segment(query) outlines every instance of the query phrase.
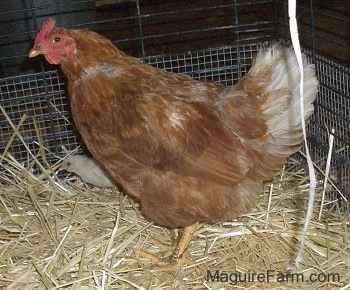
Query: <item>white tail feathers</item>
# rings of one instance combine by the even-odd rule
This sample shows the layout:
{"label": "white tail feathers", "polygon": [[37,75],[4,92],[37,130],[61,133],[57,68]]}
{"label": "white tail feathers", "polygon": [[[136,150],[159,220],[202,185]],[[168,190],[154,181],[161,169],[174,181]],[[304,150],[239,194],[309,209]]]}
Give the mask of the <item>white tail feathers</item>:
{"label": "white tail feathers", "polygon": [[[268,67],[272,69],[272,75],[268,84],[264,87],[263,92],[267,97],[262,106],[262,111],[268,127],[268,135],[262,137],[268,146],[263,146],[266,153],[279,156],[288,156],[296,151],[302,140],[301,116],[300,107],[300,71],[296,57],[292,49],[276,45],[266,49],[260,50],[256,58],[255,63],[248,74],[256,75]],[[314,65],[309,64],[306,59],[305,55],[303,55],[304,81],[304,116],[305,120],[309,118],[313,112],[314,108],[313,103],[317,94],[318,82],[316,77]],[[259,144],[252,144],[255,150]]]}

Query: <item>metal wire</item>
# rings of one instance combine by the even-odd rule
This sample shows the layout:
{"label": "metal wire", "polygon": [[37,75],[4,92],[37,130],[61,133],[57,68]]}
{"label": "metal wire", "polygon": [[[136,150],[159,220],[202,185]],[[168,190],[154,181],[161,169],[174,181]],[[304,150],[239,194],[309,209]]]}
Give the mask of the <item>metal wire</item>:
{"label": "metal wire", "polygon": [[[287,6],[287,0],[259,0],[252,2],[248,0],[221,0],[218,5],[208,1],[182,1],[182,6],[175,6],[176,1],[156,1],[160,8],[151,5],[152,1],[138,0],[117,6],[103,7],[95,7],[95,1],[68,1],[37,7],[34,0],[28,0],[28,6],[20,6],[23,1],[14,2],[19,8],[4,8],[0,13],[0,98],[0,102],[15,124],[25,113],[28,117],[21,132],[33,151],[38,150],[35,124],[39,125],[45,147],[54,153],[51,157],[53,162],[64,153],[62,146],[70,150],[81,144],[80,138],[70,123],[69,102],[66,93],[65,79],[50,67],[37,61],[28,63],[26,55],[41,22],[48,16],[57,17],[57,22],[73,28],[87,27],[105,35],[126,52],[143,59],[146,63],[175,72],[188,74],[194,78],[212,80],[231,86],[247,72],[260,44],[282,39],[288,41],[289,32]],[[335,128],[335,138],[331,172],[332,178],[350,198],[350,103],[349,64],[336,53],[324,56],[324,42],[331,50],[344,51],[350,48],[350,44],[339,38],[330,39],[318,26],[320,20],[329,19],[347,27],[350,20],[337,13],[318,9],[316,1],[310,0],[299,6],[299,18],[305,20],[299,31],[303,38],[308,57],[316,66],[320,87],[314,114],[308,127],[308,131],[313,157],[322,169],[328,150],[328,140],[330,128]],[[13,132],[4,118],[0,115],[0,150],[4,149]],[[27,153],[22,144],[15,139],[10,150],[17,160],[27,162]]]}
{"label": "metal wire", "polygon": [[[58,24],[73,28],[87,27],[103,34],[108,26],[109,31],[107,35],[115,44],[122,45],[122,48],[134,56],[143,57],[164,51],[169,52],[163,49],[164,42],[178,40],[182,45],[183,49],[179,48],[171,52],[191,49],[186,42],[186,38],[206,37],[210,43],[210,35],[222,34],[225,30],[226,39],[215,46],[230,45],[235,39],[230,33],[239,29],[248,36],[248,41],[259,41],[253,36],[253,32],[266,31],[265,36],[273,35],[272,20],[268,20],[263,23],[256,23],[254,28],[254,22],[237,27],[233,13],[234,7],[251,7],[250,1],[238,1],[234,4],[231,0],[214,5],[206,1],[197,1],[195,5],[188,4],[179,6],[170,5],[158,10],[148,8],[152,5],[145,1],[132,1],[126,10],[123,5],[105,8],[95,7],[95,1],[73,1],[63,0],[59,2],[36,7],[33,0],[27,0],[29,4],[25,6],[22,0],[15,0],[0,12],[0,61],[4,71],[0,71],[0,77],[26,73],[33,71],[26,60],[26,54],[32,43],[34,36],[38,29],[37,24],[42,22],[46,17],[55,16]],[[166,22],[169,17],[169,24],[175,28],[165,29],[151,29],[145,30],[144,25],[152,19],[162,19]],[[203,18],[200,23],[206,24],[207,19],[213,25],[187,25],[192,23],[181,16],[186,15],[192,15],[197,18],[207,14],[209,19]],[[220,13],[224,15],[223,20],[231,13],[231,22],[221,21],[222,26],[209,18],[212,13]],[[258,0],[254,2],[257,7],[271,4],[273,0]],[[181,29],[177,29],[178,24],[172,23],[179,18],[183,24]],[[155,43],[159,43],[158,50],[154,51]],[[126,27],[121,34],[119,26]],[[17,29],[7,29],[13,26]],[[172,47],[171,42],[166,47]],[[152,49],[146,50],[146,45]],[[11,51],[17,51],[14,55]],[[135,10],[131,9],[134,4]]]}

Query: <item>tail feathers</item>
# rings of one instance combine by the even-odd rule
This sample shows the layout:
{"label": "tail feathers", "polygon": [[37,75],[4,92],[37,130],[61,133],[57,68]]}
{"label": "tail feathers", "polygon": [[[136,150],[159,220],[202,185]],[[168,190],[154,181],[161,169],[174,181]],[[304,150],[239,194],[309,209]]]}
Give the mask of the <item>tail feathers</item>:
{"label": "tail feathers", "polygon": [[[254,118],[263,122],[265,129],[261,135],[251,138],[241,130],[235,127],[234,122],[227,121],[227,125],[235,134],[239,136],[244,144],[255,151],[254,156],[258,156],[260,167],[257,166],[255,172],[262,172],[266,170],[265,179],[269,174],[270,169],[276,169],[285,162],[287,158],[298,150],[303,139],[301,123],[302,123],[300,108],[300,72],[297,60],[293,51],[289,48],[275,45],[266,49],[261,49],[258,54],[252,67],[246,76],[234,87],[232,92],[220,102],[219,111],[227,113],[227,107],[233,108],[235,96],[238,98],[246,98],[246,105],[249,107],[254,106],[256,114]],[[304,117],[306,121],[313,112],[314,108],[313,103],[316,97],[318,85],[314,66],[307,62],[305,55],[303,55],[303,60],[304,78],[303,82],[304,88]],[[247,130],[257,130],[253,127],[260,122],[255,123],[246,124]],[[231,114],[233,116],[236,112],[233,110]],[[239,115],[243,114],[240,109]],[[254,100],[252,105],[252,95]]]}
{"label": "tail feathers", "polygon": [[[262,106],[262,112],[266,119],[271,147],[269,148],[272,154],[277,152],[275,145],[298,146],[302,141],[302,127],[301,129],[302,117],[300,111],[300,72],[297,60],[294,53],[291,49],[274,46],[265,51],[258,54],[256,61],[255,66],[271,66],[273,70],[270,82],[265,88],[264,94],[268,96]],[[316,97],[318,85],[314,66],[307,62],[305,55],[303,55],[303,62],[304,78],[303,82],[304,88],[303,94],[304,100],[304,117],[306,121],[310,117],[314,110],[313,103]],[[278,152],[282,155],[290,155],[286,152]]]}

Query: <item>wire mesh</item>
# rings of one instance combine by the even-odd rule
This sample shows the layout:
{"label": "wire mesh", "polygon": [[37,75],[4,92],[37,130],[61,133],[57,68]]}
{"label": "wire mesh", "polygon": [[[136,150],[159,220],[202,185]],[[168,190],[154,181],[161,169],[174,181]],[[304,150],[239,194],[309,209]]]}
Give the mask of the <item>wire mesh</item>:
{"label": "wire mesh", "polygon": [[349,112],[350,108],[350,84],[349,77],[350,69],[326,59],[326,58],[316,55],[315,60],[315,65],[318,73],[318,77],[320,84],[315,113],[311,119],[311,123],[308,128],[313,156],[315,163],[324,170],[326,165],[326,161],[329,148],[328,143],[330,133],[332,129],[335,129],[334,137],[335,136],[331,167],[331,179],[335,181],[344,193],[350,198],[350,116]]}
{"label": "wire mesh", "polygon": [[[19,131],[26,143],[30,145],[31,150],[35,155],[40,149],[38,134],[42,137],[43,145],[52,153],[47,160],[55,161],[57,157],[65,155],[67,150],[72,150],[81,145],[81,141],[71,122],[71,117],[69,107],[69,99],[66,94],[66,88],[65,79],[56,71],[50,71],[43,73],[37,73],[0,79],[0,96],[1,104],[9,117],[16,126],[25,113],[26,120]],[[258,44],[244,46],[238,51],[236,47],[226,47],[166,55],[150,56],[145,58],[145,62],[154,66],[179,73],[186,73],[197,79],[203,79],[221,82],[229,86],[233,85],[239,78],[239,71],[247,72],[252,60],[258,49]],[[0,148],[4,148],[14,132],[4,115],[0,115]],[[28,159],[28,153],[19,138],[15,138],[9,151],[17,160],[24,161]],[[237,61],[238,57],[243,60],[239,66]]]}
{"label": "wire mesh", "polygon": [[[40,150],[38,131],[46,148],[50,151],[49,160],[54,161],[65,154],[65,150],[71,150],[81,143],[80,138],[71,122],[65,79],[40,59],[28,60],[26,55],[32,44],[39,25],[49,16],[54,16],[59,25],[74,28],[89,28],[106,36],[125,52],[143,59],[146,63],[175,72],[188,74],[197,79],[213,80],[231,86],[247,72],[260,44],[287,38],[289,34],[287,4],[287,0],[258,0],[253,2],[246,0],[206,0],[192,1],[178,0],[174,1],[160,0],[142,1],[86,0],[74,1],[62,0],[49,4],[43,0],[12,1],[3,0],[0,16],[0,103],[16,126],[25,113],[26,119],[19,132],[34,154]],[[331,172],[331,177],[348,197],[350,197],[350,108],[349,85],[349,54],[348,29],[350,21],[345,8],[330,1],[299,0],[298,5],[298,19],[301,41],[311,61],[315,63],[320,84],[320,89],[314,114],[308,128],[311,149],[315,162],[324,170],[328,148],[328,141],[330,129],[335,128],[335,141]],[[14,132],[5,117],[0,114],[0,149],[4,150]],[[15,137],[9,150],[17,160],[26,162],[28,154],[21,140]]]}
{"label": "wire mesh", "polygon": [[[273,35],[274,27],[273,17],[268,12],[272,10],[272,0],[254,0],[254,5],[250,5],[250,1],[208,0],[189,1],[185,0],[171,1],[167,0],[121,1],[117,4],[111,6],[112,1],[105,1],[105,6],[96,0],[77,0],[73,1],[65,0],[56,1],[49,4],[44,0],[3,0],[3,9],[0,13],[0,77],[15,75],[40,71],[38,60],[27,60],[27,52],[31,47],[38,28],[44,20],[50,16],[54,16],[58,25],[73,28],[89,28],[109,38],[124,51],[133,56],[142,57],[160,54],[166,54],[206,48],[230,45],[234,42],[248,42],[258,43],[269,39]],[[51,69],[44,63],[46,69]]]}
{"label": "wire mesh", "polygon": [[[26,75],[7,78],[0,80],[0,93],[1,105],[15,126],[17,125],[25,113],[26,119],[19,131],[19,132],[33,153],[36,154],[40,147],[38,136],[42,137],[42,141],[49,150],[56,154],[59,150],[59,146],[64,145],[71,150],[77,145],[76,135],[71,126],[69,120],[69,107],[68,100],[66,96],[66,86],[64,78],[58,75],[57,71],[49,71],[49,72]],[[3,114],[0,114],[0,148],[5,148],[14,131]],[[18,161],[24,161],[28,159],[28,153],[20,139],[17,136],[12,143],[9,151]]]}

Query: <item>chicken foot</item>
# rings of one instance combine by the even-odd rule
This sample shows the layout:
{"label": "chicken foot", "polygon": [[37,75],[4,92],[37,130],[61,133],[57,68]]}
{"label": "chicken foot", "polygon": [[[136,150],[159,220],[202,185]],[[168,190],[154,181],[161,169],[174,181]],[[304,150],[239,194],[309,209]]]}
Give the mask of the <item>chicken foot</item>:
{"label": "chicken foot", "polygon": [[189,244],[193,238],[194,235],[198,227],[198,223],[193,224],[193,225],[183,228],[181,231],[172,255],[169,262],[165,262],[161,261],[156,257],[146,252],[142,251],[141,250],[140,255],[149,260],[156,263],[154,269],[159,270],[175,270],[179,269],[182,265],[187,264],[192,264],[193,262],[187,258],[187,251]]}

